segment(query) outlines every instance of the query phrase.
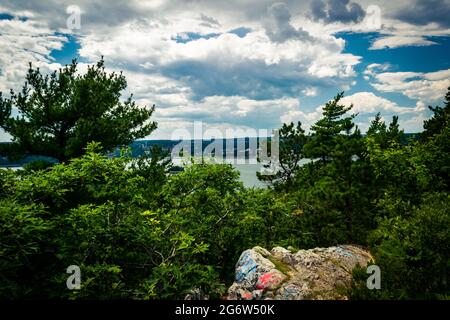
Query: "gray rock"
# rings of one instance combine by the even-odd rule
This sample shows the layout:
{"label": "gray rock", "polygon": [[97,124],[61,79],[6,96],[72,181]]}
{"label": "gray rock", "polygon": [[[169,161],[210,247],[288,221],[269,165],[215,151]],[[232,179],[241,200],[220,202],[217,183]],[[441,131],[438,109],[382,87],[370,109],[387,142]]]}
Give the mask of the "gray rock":
{"label": "gray rock", "polygon": [[372,258],[370,253],[356,246],[345,245],[326,248],[317,248],[306,250],[300,250],[294,254],[290,251],[281,247],[276,247],[269,251],[260,247],[254,247],[243,252],[236,265],[235,281],[228,290],[228,299],[265,300],[269,299],[282,300],[325,299],[347,299],[337,288],[348,286],[351,281],[351,271],[357,265],[365,266]]}
{"label": "gray rock", "polygon": [[290,251],[284,248],[280,247],[275,247],[270,252],[272,256],[281,261],[287,264],[292,264],[294,257]]}

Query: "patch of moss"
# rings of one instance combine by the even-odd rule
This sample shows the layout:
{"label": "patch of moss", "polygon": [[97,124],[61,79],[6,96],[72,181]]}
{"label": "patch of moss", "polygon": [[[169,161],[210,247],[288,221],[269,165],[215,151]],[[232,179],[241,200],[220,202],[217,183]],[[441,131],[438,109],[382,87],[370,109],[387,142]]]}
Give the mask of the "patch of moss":
{"label": "patch of moss", "polygon": [[335,287],[335,291],[337,296],[346,297],[348,297],[349,292],[350,288],[348,285],[344,284],[337,284]]}
{"label": "patch of moss", "polygon": [[284,274],[288,276],[289,276],[288,274],[291,269],[290,267],[281,261],[278,260],[274,257],[270,255],[270,256],[267,257],[275,266],[276,269],[280,271]]}
{"label": "patch of moss", "polygon": [[258,247],[255,247],[252,249],[264,257],[268,256],[267,255],[267,254],[262,248]]}
{"label": "patch of moss", "polygon": [[330,258],[329,261],[334,265],[338,267],[341,267],[342,266],[339,260],[332,258]]}
{"label": "patch of moss", "polygon": [[292,246],[288,246],[287,249],[293,254],[297,253],[299,250],[299,249]]}

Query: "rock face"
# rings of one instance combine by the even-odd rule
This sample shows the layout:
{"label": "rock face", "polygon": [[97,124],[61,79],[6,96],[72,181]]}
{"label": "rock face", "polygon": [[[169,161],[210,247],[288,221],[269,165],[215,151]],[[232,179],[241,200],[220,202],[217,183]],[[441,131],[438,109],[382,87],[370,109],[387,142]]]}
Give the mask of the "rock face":
{"label": "rock face", "polygon": [[294,253],[282,247],[276,247],[269,251],[260,247],[255,247],[242,253],[236,265],[235,281],[228,291],[228,299],[232,300],[243,299],[247,300],[258,299],[297,300],[311,299],[315,300],[322,299],[347,299],[340,289],[350,284],[352,269],[357,265],[365,266],[372,258],[371,254],[356,246],[343,245],[334,247],[305,250],[300,250]]}

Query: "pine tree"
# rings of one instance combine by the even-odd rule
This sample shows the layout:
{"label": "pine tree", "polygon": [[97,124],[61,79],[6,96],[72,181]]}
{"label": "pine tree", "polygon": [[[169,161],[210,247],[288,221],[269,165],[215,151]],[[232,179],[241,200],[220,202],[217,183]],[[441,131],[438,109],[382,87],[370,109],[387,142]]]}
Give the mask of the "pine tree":
{"label": "pine tree", "polygon": [[450,87],[445,97],[444,107],[429,107],[434,113],[432,118],[424,122],[424,130],[421,135],[424,140],[419,154],[425,163],[429,170],[434,182],[433,187],[437,190],[450,190]]}
{"label": "pine tree", "polygon": [[441,132],[443,128],[450,126],[450,86],[444,100],[444,107],[437,106],[435,107],[429,106],[428,108],[433,112],[433,116],[428,120],[424,121],[424,131],[420,134],[425,139],[433,137],[432,136]]}
{"label": "pine tree", "polygon": [[[5,98],[0,94],[0,126],[13,137],[13,144],[6,145],[7,149],[2,151],[9,155],[18,154],[22,155],[29,154],[49,156],[58,159],[61,163],[73,157],[80,156],[89,142],[94,141],[100,142],[104,150],[110,150],[119,145],[126,145],[136,139],[149,135],[156,127],[156,123],[149,121],[155,107],[148,108],[137,106],[131,95],[126,101],[121,101],[121,92],[126,89],[127,83],[123,74],[114,72],[109,74],[105,71],[103,58],[97,64],[90,66],[85,74],[81,75],[77,74],[77,63],[75,59],[63,68],[48,75],[43,75],[38,68],[34,69],[31,64],[22,90],[18,94],[11,90],[11,98]],[[18,116],[13,116],[13,108],[19,112]]]}
{"label": "pine tree", "polygon": [[[345,106],[340,103],[343,93],[339,93],[335,98],[327,103],[323,109],[323,116],[311,128],[312,133],[309,141],[305,146],[306,156],[314,160],[318,160],[306,166],[302,171],[303,175],[300,179],[300,184],[310,184],[305,194],[304,202],[311,204],[312,215],[317,215],[315,224],[319,226],[317,232],[321,233],[324,238],[328,237],[326,233],[333,232],[335,241],[344,241],[348,242],[359,241],[365,241],[367,231],[371,226],[370,202],[368,189],[370,176],[367,166],[364,162],[364,147],[362,135],[360,131],[353,121],[357,114],[347,115],[354,105]],[[337,242],[329,242],[323,244],[330,245]]]}
{"label": "pine tree", "polygon": [[279,154],[278,161],[274,163],[263,164],[265,168],[270,168],[277,165],[278,169],[274,175],[263,175],[257,172],[257,176],[259,180],[268,182],[273,185],[284,184],[283,188],[288,188],[292,181],[296,172],[300,166],[300,162],[304,157],[304,152],[303,148],[307,141],[307,137],[300,121],[295,126],[293,122],[289,124],[283,124],[279,131]]}
{"label": "pine tree", "polygon": [[[310,142],[306,146],[306,151],[309,158],[316,159],[320,159],[323,164],[329,162],[334,156],[338,156],[336,148],[342,137],[341,134],[345,134],[346,139],[350,137],[351,131],[354,127],[353,119],[356,117],[356,114],[344,117],[345,114],[352,109],[353,105],[347,107],[338,103],[345,93],[341,92],[332,100],[326,103],[325,107],[323,109],[323,117],[319,120],[311,127],[312,135]],[[355,130],[355,133],[359,130]]]}
{"label": "pine tree", "polygon": [[381,149],[386,149],[392,145],[393,142],[399,144],[403,142],[404,138],[404,132],[399,127],[398,116],[393,116],[392,122],[389,124],[388,128],[385,123],[382,119],[380,113],[377,113],[374,120],[371,123],[369,128],[367,132],[367,136],[372,138],[376,144],[380,146]]}
{"label": "pine tree", "polygon": [[378,112],[375,117],[374,120],[372,120],[368,130],[366,134],[370,136],[380,134],[385,134],[386,132],[386,125],[384,121],[382,120],[380,112]]}

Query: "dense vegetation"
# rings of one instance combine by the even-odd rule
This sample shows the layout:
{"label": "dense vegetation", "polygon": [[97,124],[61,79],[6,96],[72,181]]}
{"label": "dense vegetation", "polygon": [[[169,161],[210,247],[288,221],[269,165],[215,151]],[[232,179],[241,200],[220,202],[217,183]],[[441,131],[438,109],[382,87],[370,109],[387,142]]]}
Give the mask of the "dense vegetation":
{"label": "dense vegetation", "polygon": [[[50,167],[37,164],[18,171],[0,170],[0,299],[32,298],[89,298],[97,299],[120,298],[146,299],[153,298],[183,298],[192,288],[198,288],[213,298],[219,298],[233,279],[235,262],[243,250],[256,245],[269,248],[279,245],[296,249],[350,243],[369,247],[382,271],[382,290],[366,289],[367,275],[363,269],[355,269],[350,296],[356,299],[448,298],[450,294],[450,177],[450,91],[446,94],[444,107],[431,108],[434,114],[424,125],[424,132],[414,139],[407,139],[399,127],[397,116],[387,125],[378,114],[365,136],[354,125],[351,108],[340,105],[341,93],[325,105],[322,117],[307,135],[300,124],[285,124],[280,132],[280,171],[271,176],[259,176],[270,185],[267,189],[243,188],[238,172],[229,165],[197,163],[176,174],[167,174],[171,164],[155,149],[151,158],[133,158],[125,148],[119,158],[108,158],[104,152],[112,143],[108,136],[98,136],[97,142],[87,143],[92,137],[84,137],[78,142],[87,144],[82,151],[65,147],[56,153],[63,155],[65,161]],[[68,290],[66,268],[70,265],[79,265],[82,273],[81,290]],[[112,79],[101,71],[102,77],[89,80],[109,83]],[[74,86],[81,89],[84,85],[81,76]],[[300,159],[313,159],[304,165],[298,166]],[[69,134],[84,135],[75,128]],[[35,104],[33,110],[45,107]],[[61,112],[61,124],[66,120]]]}

